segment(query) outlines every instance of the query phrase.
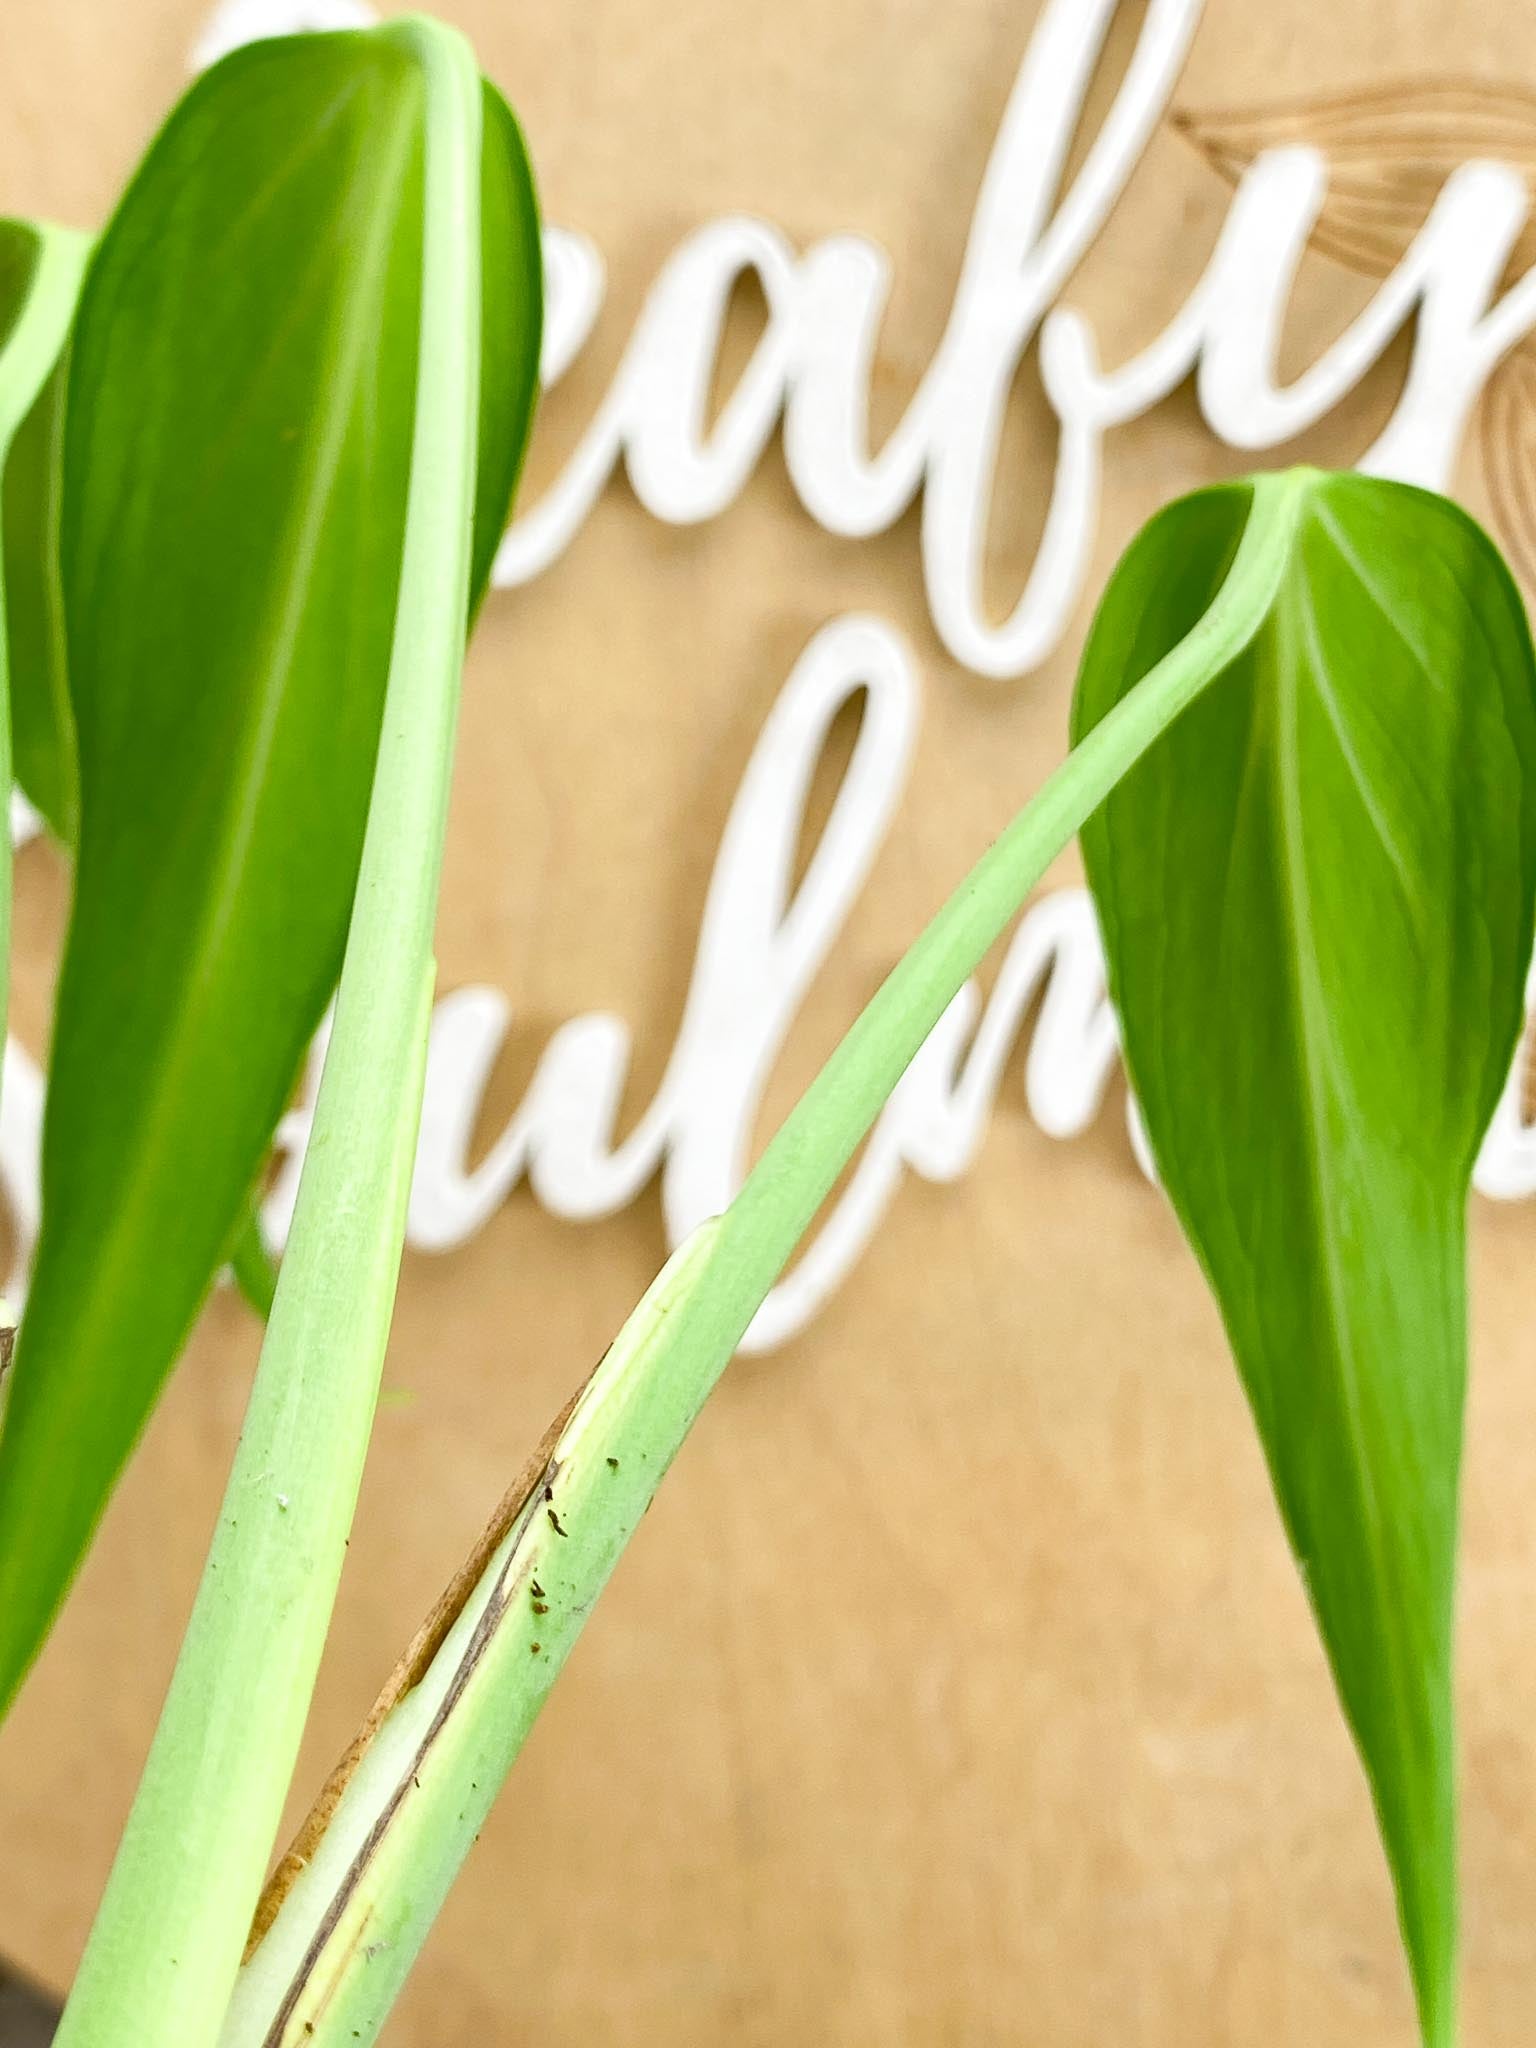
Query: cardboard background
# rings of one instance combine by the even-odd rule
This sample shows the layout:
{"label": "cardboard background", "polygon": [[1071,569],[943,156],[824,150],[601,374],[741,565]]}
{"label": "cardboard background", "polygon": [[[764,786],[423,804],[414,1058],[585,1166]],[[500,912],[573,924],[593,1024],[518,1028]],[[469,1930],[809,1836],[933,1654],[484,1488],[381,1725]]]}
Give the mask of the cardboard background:
{"label": "cardboard background", "polygon": [[[791,1349],[732,1369],[586,1634],[388,2035],[395,2048],[501,2043],[984,2044],[1061,2048],[1389,2048],[1412,2031],[1380,1850],[1213,1313],[1163,1206],[1130,1160],[1118,1091],[1089,1137],[1059,1146],[1029,1124],[1015,1061],[979,1167],[956,1189],[910,1185],[851,1286]],[[486,1125],[497,1129],[554,1025],[585,1008],[616,1008],[637,1027],[630,1114],[645,1102],[671,1047],[718,832],[763,719],[805,641],[834,612],[870,605],[910,634],[926,676],[924,726],[909,796],[846,939],[804,1014],[769,1105],[770,1122],[939,896],[1060,755],[1075,641],[1044,676],[1002,688],[967,677],[942,655],[922,608],[913,519],[873,544],[831,541],[795,507],[775,453],[737,508],[704,529],[663,529],[615,486],[565,560],[530,590],[491,601],[473,655],[440,940],[443,988],[480,980],[512,991],[519,1018]],[[611,278],[598,338],[546,413],[530,484],[549,477],[591,413],[659,263],[685,229],[733,207],[763,213],[797,241],[852,227],[887,244],[898,280],[881,361],[876,426],[894,419],[944,324],[977,184],[1036,9],[995,0],[587,2],[443,0],[525,116],[550,218],[596,236]],[[409,1259],[376,1444],[302,1782],[311,1787],[546,1419],[597,1356],[662,1256],[655,1199],[597,1226],[554,1222],[522,1190],[479,1239],[442,1259]],[[190,1600],[257,1345],[250,1317],[226,1298],[210,1310],[53,1644],[0,1740],[0,1943],[62,1983],[83,1937]],[[1536,1374],[1536,1215],[1479,1203],[1463,1650],[1468,2041],[1524,2048],[1536,1995]],[[8,25],[0,98],[0,205],[94,224],[179,83],[204,10],[192,0],[55,0]],[[1536,83],[1536,26],[1473,0],[1212,1],[1178,100],[1194,108],[1455,72]],[[1159,331],[1201,268],[1229,195],[1178,134],[1161,133],[1072,291],[1114,362]],[[1112,440],[1095,588],[1136,522],[1165,497],[1232,466],[1182,395]],[[999,602],[1027,566],[1052,441],[1026,379],[994,551]],[[20,868],[17,1028],[39,1046],[63,878],[41,847]],[[1307,361],[1369,288],[1327,259],[1309,266],[1289,346]],[[1391,402],[1388,373],[1308,448],[1337,461],[1361,448]]]}

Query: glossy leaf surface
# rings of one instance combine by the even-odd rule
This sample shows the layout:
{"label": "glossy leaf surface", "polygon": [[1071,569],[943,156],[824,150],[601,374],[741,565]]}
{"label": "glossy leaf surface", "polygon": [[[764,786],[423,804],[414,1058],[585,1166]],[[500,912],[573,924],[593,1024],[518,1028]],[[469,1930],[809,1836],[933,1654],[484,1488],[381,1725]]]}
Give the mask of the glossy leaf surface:
{"label": "glossy leaf surface", "polygon": [[[1494,548],[1472,521],[1444,500],[1382,481],[1342,475],[1309,481],[1278,590],[1261,631],[1119,785],[1081,835],[1133,1082],[1163,1181],[1218,1299],[1346,1711],[1371,1778],[1428,2040],[1440,2048],[1454,2038],[1457,1903],[1452,1664],[1458,1492],[1466,1363],[1466,1205],[1473,1160],[1514,1054],[1536,908],[1536,674],[1520,598]],[[1248,516],[1250,489],[1237,485],[1185,499],[1155,519],[1118,569],[1097,617],[1079,681],[1073,736],[1084,736],[1199,618],[1225,575]]]}
{"label": "glossy leaf surface", "polygon": [[[422,281],[422,73],[398,38],[338,35],[277,39],[241,50],[198,81],[152,147],[91,262],[73,344],[62,471],[60,562],[81,789],[76,898],[60,983],[44,1155],[43,1226],[0,1450],[0,1703],[9,1697],[42,1637],[117,1475],[232,1243],[295,1071],[336,981],[356,881],[395,621],[412,453]],[[486,295],[487,336],[472,603],[503,525],[532,403],[539,309],[507,285]],[[481,186],[501,265],[511,237],[521,277],[538,236],[528,173],[515,125],[491,96]]]}

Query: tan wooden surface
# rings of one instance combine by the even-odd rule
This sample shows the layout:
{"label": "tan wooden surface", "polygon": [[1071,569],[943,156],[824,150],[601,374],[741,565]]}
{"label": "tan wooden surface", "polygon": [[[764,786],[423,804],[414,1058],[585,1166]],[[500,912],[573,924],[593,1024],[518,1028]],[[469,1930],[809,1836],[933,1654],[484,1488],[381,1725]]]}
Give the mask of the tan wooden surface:
{"label": "tan wooden surface", "polygon": [[[863,1267],[815,1328],[782,1353],[733,1368],[574,1658],[393,2022],[393,2048],[577,2047],[885,2048],[1407,2048],[1411,2024],[1380,1852],[1213,1313],[1162,1204],[1131,1163],[1115,1098],[1089,1137],[1057,1145],[1026,1120],[1015,1065],[978,1169],[955,1189],[910,1185]],[[924,725],[912,787],[841,953],[819,982],[773,1089],[772,1114],[967,860],[1061,753],[1072,650],[1035,682],[997,689],[946,660],[920,606],[913,520],[875,544],[832,543],[795,508],[775,457],[732,513],[692,533],[661,529],[616,485],[566,560],[527,593],[492,600],[473,659],[440,944],[445,987],[482,980],[511,991],[519,1018],[488,1130],[506,1114],[551,1028],[582,1009],[614,1007],[637,1027],[632,1109],[644,1103],[675,1032],[703,890],[726,810],[760,725],[803,642],[834,611],[872,605],[910,633],[925,671]],[[534,478],[547,477],[592,410],[647,283],[681,231],[730,207],[762,212],[799,241],[845,227],[882,238],[897,267],[879,403],[893,413],[941,328],[979,175],[1035,11],[1030,0],[443,1],[525,114],[551,216],[598,238],[612,279],[599,341],[544,420]],[[662,1255],[654,1197],[604,1225],[555,1223],[522,1191],[468,1248],[408,1263],[381,1422],[303,1779],[310,1790],[524,1452],[613,1330]],[[0,1948],[59,1982],[71,1970],[153,1720],[199,1564],[257,1345],[249,1318],[222,1299],[194,1343],[59,1632],[0,1740]],[[1463,1648],[1469,2045],[1527,2048],[1536,1999],[1536,1210],[1479,1203]],[[0,77],[0,206],[94,224],[181,79],[198,0],[57,0],[8,12]],[[1465,72],[1536,83],[1536,16],[1474,0],[1212,0],[1178,99],[1195,108]],[[1228,194],[1178,134],[1160,133],[1075,289],[1113,362],[1157,332],[1200,268]],[[1097,577],[1155,501],[1231,464],[1181,397],[1114,438]],[[39,849],[25,855],[18,940],[19,1028],[39,1045],[62,878]],[[1038,400],[1026,396],[995,566],[1002,594],[1027,562],[1048,452]],[[1360,301],[1361,280],[1323,260],[1311,265],[1294,341],[1303,353]],[[1317,442],[1347,458],[1385,386]]]}

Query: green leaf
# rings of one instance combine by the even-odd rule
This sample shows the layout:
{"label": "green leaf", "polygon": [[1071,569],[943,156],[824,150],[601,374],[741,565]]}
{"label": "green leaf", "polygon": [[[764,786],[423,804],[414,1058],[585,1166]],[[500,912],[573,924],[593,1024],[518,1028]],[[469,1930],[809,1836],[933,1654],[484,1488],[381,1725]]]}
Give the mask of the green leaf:
{"label": "green leaf", "polygon": [[[73,740],[54,737],[59,607],[55,526],[59,363],[77,295],[87,245],[85,238],[63,229],[0,219],[0,722],[0,789],[9,794],[13,753],[17,777],[50,823],[67,802]],[[4,975],[9,953],[10,868],[8,830],[0,864],[0,1011],[4,1015]]]}
{"label": "green leaf", "polygon": [[[343,1562],[387,1340],[420,1113],[433,979],[432,933],[445,830],[470,581],[477,440],[484,378],[531,382],[538,356],[540,284],[539,241],[507,217],[482,235],[483,148],[522,164],[511,123],[488,117],[480,74],[462,36],[424,19],[408,18],[375,32],[420,82],[422,260],[414,311],[420,333],[408,500],[385,707],[360,872],[333,1024],[285,1260],[220,1519],[150,1756],[58,2036],[59,2048],[202,2048],[217,2038],[288,1787]],[[518,302],[519,356],[481,359],[481,267],[499,269]]]}
{"label": "green leaf", "polygon": [[[422,281],[423,70],[403,37],[345,34],[276,39],[242,49],[198,80],[149,151],[91,261],[72,345],[63,462],[62,583],[81,786],[76,894],[60,982],[44,1146],[42,1230],[0,1447],[0,1705],[9,1699],[44,1635],[116,1478],[234,1240],[290,1083],[336,981],[356,881],[396,616],[413,451]],[[504,330],[489,337],[473,558],[483,576],[503,524],[535,386],[538,309],[507,284],[486,300]],[[525,276],[538,234],[522,145],[505,111],[488,121],[482,180],[500,265]]]}
{"label": "green leaf", "polygon": [[486,593],[531,434],[539,388],[538,373],[543,316],[541,227],[533,179],[521,131],[505,97],[487,80],[481,80],[482,139],[480,205],[481,234],[479,443],[470,574],[471,616]]}
{"label": "green leaf", "polygon": [[[1494,547],[1470,519],[1443,499],[1379,480],[1314,476],[1307,487],[1284,574],[1262,631],[1115,790],[1081,836],[1132,1081],[1163,1182],[1218,1299],[1341,1695],[1375,1794],[1427,2042],[1454,2040],[1457,1927],[1455,1763],[1452,1704],[1453,1605],[1466,1351],[1466,1205],[1472,1165],[1515,1049],[1536,911],[1536,671],[1520,598]],[[1243,535],[1252,493],[1242,485],[1197,494],[1156,517],[1118,569],[1097,616],[1079,679],[1073,734],[1086,736],[1205,611]]]}
{"label": "green leaf", "polygon": [[72,845],[79,820],[73,712],[69,704],[58,539],[62,470],[63,407],[68,358],[63,358],[52,370],[12,444],[0,487],[0,511],[11,679],[11,720],[15,778],[58,841]]}
{"label": "green leaf", "polygon": [[265,1321],[270,1317],[276,1285],[276,1264],[262,1239],[258,1198],[253,1195],[239,1223],[230,1254],[231,1276],[250,1307]]}
{"label": "green leaf", "polygon": [[[35,274],[39,250],[39,234],[33,223],[0,217],[0,351],[4,350],[10,342],[27,301]],[[13,416],[20,408],[14,401],[9,409]]]}

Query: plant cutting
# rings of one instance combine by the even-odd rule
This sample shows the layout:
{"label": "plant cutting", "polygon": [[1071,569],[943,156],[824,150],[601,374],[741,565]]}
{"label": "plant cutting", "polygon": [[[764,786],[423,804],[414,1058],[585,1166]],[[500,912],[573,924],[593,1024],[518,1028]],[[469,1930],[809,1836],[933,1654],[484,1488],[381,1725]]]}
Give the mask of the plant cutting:
{"label": "plant cutting", "polygon": [[60,2030],[62,2043],[260,2046],[374,2039],[581,1626],[746,1327],[927,1036],[1064,846],[1081,833],[1132,1080],[1163,1185],[1216,1296],[1379,1817],[1427,2048],[1456,2040],[1457,1912],[1452,1630],[1466,1330],[1466,1200],[1473,1159],[1514,1052],[1536,912],[1536,663],[1519,594],[1490,540],[1447,500],[1377,479],[1298,470],[1205,491],[1165,509],[1134,542],[1104,592],[1078,675],[1069,755],[923,929],[720,1215],[678,1250],[517,1480],[264,1889],[356,1500],[398,1272],[432,985],[431,938],[463,643],[506,518],[532,410],[539,344],[538,218],[518,130],[458,35],[414,17],[381,30],[262,43],[215,66],[172,114],[82,269],[82,245],[18,225],[0,378],[7,587],[33,596],[6,620],[19,776],[75,863],[46,1121],[43,1228],[0,1427],[0,1702],[20,1685],[208,1289],[227,1260],[265,1297],[250,1208],[278,1116],[334,986],[335,1012],[315,1126],[235,1466],[153,1748]]}

